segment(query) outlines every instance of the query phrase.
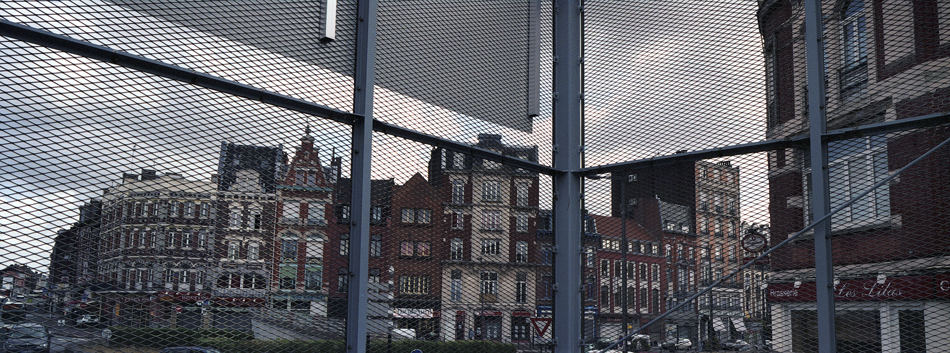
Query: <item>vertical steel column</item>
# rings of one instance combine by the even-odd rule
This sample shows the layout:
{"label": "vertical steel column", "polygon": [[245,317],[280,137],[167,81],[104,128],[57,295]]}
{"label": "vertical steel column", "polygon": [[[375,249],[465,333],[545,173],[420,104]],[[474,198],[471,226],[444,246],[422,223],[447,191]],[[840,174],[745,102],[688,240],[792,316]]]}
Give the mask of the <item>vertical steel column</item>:
{"label": "vertical steel column", "polygon": [[[830,183],[828,169],[828,144],[821,139],[826,127],[825,105],[826,97],[824,80],[823,23],[821,12],[821,0],[805,0],[805,30],[808,98],[808,106],[811,167],[812,188],[811,193],[811,206],[814,220],[820,219],[830,212]],[[835,337],[833,272],[831,248],[831,223],[829,218],[814,227],[818,343],[819,353],[835,353]]]}
{"label": "vertical steel column", "polygon": [[554,168],[564,171],[554,176],[554,232],[556,249],[555,258],[554,329],[555,353],[580,353],[583,320],[581,302],[582,253],[581,198],[582,190],[580,176],[575,172],[581,168],[581,108],[582,103],[581,78],[581,0],[556,0],[554,4],[554,53],[553,132],[554,142],[553,160]]}
{"label": "vertical steel column", "polygon": [[354,113],[363,116],[352,125],[351,177],[352,185],[351,200],[349,258],[348,302],[346,329],[346,353],[364,353],[367,349],[367,332],[368,312],[367,308],[369,239],[369,217],[371,185],[370,180],[371,176],[372,118],[375,58],[376,12],[377,0],[359,0],[358,4],[354,75],[354,88],[353,101]]}

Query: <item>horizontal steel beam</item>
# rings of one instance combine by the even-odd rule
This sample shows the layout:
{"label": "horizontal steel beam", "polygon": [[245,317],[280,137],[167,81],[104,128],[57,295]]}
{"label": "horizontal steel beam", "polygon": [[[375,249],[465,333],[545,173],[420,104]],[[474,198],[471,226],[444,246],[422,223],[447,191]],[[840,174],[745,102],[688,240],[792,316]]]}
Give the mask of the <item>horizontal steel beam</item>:
{"label": "horizontal steel beam", "polygon": [[288,96],[268,91],[185,68],[83,41],[6,20],[0,20],[0,35],[15,39],[135,70],[224,93],[245,98],[309,115],[320,117],[350,125],[357,119],[362,119],[359,115],[338,110]]}
{"label": "horizontal steel beam", "polygon": [[[809,139],[808,134],[804,134],[783,139],[771,140],[689,152],[680,153],[637,160],[620,163],[595,166],[582,169],[579,173],[583,175],[591,175],[662,166],[691,161],[732,156],[769,151],[788,148],[808,148]],[[918,128],[925,128],[950,124],[950,112],[943,112],[916,117],[859,126],[852,128],[841,129],[830,131],[822,135],[823,140],[830,142],[866,136],[905,131]]]}

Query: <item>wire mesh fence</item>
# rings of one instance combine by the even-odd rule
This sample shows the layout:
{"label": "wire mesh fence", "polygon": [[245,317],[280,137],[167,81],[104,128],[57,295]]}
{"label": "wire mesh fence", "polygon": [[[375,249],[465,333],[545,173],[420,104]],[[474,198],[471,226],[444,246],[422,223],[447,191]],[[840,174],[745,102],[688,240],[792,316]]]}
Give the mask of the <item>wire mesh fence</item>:
{"label": "wire mesh fence", "polygon": [[[950,94],[950,6],[941,1],[784,0],[695,2],[521,1],[314,1],[196,2],[164,1],[0,2],[3,162],[0,171],[0,293],[3,349],[10,352],[534,352],[651,351],[664,350],[818,352],[941,352],[948,345],[947,197]],[[582,102],[579,146],[563,138],[563,101]],[[578,71],[562,70],[571,60],[555,53],[576,38],[580,45]],[[368,62],[361,62],[360,25],[375,30]],[[581,24],[577,38],[553,35],[576,18]],[[360,70],[375,66],[373,90],[363,86]],[[564,167],[563,154],[584,156],[580,169]],[[360,144],[362,128],[373,128],[371,150]],[[375,100],[372,107],[360,106],[359,94],[368,91]],[[562,181],[575,180],[583,187],[575,194]]]}

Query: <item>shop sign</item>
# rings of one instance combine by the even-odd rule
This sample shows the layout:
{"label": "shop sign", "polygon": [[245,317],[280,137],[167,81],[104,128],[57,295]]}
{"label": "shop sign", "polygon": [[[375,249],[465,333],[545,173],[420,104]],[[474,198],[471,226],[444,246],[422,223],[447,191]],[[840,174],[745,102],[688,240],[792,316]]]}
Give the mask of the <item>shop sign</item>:
{"label": "shop sign", "polygon": [[432,309],[401,308],[393,308],[393,318],[430,318],[434,317],[434,310]]}
{"label": "shop sign", "polygon": [[485,310],[481,311],[475,311],[474,314],[480,316],[502,316],[502,312],[500,311],[494,311]]}
{"label": "shop sign", "polygon": [[538,306],[537,309],[537,316],[539,317],[552,316],[553,311],[553,307],[551,306],[545,305],[543,306]]}
{"label": "shop sign", "polygon": [[513,311],[512,314],[513,317],[529,317],[531,316],[531,312],[529,311]]}
{"label": "shop sign", "polygon": [[[835,301],[864,301],[887,300],[917,300],[941,296],[940,289],[940,282],[934,283],[935,276],[915,276],[884,278],[879,279],[875,278],[847,280],[840,281],[834,287]],[[773,302],[799,302],[816,300],[816,285],[813,281],[797,284],[788,283],[770,284],[768,288],[768,299]],[[950,275],[940,275],[947,280],[944,287],[948,289],[943,295],[950,297]]]}
{"label": "shop sign", "polygon": [[146,303],[151,302],[154,300],[150,297],[138,296],[129,296],[125,297],[119,297],[115,299],[119,302],[130,303],[128,302],[137,303]]}
{"label": "shop sign", "polygon": [[276,294],[272,295],[272,299],[277,300],[282,300],[305,301],[324,301],[326,297],[322,295],[304,294]]}
{"label": "shop sign", "polygon": [[159,300],[164,301],[169,301],[198,302],[206,300],[212,298],[211,294],[207,293],[185,292],[177,292],[161,291],[157,293]]}
{"label": "shop sign", "polygon": [[261,298],[214,298],[214,303],[219,306],[232,307],[262,307],[266,303],[265,299]]}
{"label": "shop sign", "polygon": [[943,274],[934,276],[934,284],[935,296],[939,298],[950,298],[950,274]]}

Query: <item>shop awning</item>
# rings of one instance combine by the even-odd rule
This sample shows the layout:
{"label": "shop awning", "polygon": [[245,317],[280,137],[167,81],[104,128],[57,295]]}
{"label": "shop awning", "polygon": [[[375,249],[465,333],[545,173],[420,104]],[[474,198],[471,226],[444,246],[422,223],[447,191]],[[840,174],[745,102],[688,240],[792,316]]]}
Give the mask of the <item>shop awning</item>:
{"label": "shop awning", "polygon": [[738,331],[742,332],[747,331],[746,327],[745,327],[743,319],[739,318],[731,318],[732,322],[736,329]]}
{"label": "shop awning", "polygon": [[727,331],[726,324],[721,320],[723,319],[715,318],[712,320],[714,328],[717,331]]}

